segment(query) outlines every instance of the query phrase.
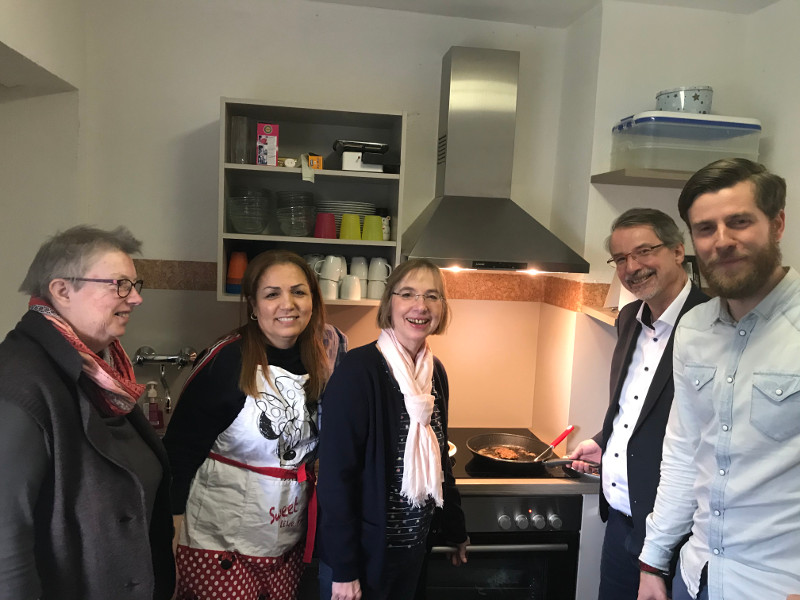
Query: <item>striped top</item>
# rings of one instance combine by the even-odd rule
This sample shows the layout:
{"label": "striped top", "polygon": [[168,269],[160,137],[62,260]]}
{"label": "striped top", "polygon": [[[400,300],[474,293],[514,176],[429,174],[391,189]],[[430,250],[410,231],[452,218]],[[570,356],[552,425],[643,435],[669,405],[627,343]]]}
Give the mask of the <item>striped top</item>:
{"label": "striped top", "polygon": [[[394,458],[394,469],[389,482],[387,509],[387,525],[386,534],[387,548],[396,549],[407,549],[418,548],[424,545],[429,531],[435,507],[433,499],[429,496],[424,505],[420,507],[415,507],[401,495],[403,468],[403,460],[410,421],[408,413],[404,405],[400,417],[399,439]],[[438,407],[435,403],[431,419],[431,425],[438,441],[441,453],[444,445],[444,434],[441,415]],[[434,386],[431,393],[438,399],[437,391]]]}

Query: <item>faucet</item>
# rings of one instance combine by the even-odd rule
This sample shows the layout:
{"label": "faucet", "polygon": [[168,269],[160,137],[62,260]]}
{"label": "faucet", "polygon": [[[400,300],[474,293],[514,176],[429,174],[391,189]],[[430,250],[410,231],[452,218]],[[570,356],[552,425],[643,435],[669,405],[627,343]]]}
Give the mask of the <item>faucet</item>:
{"label": "faucet", "polygon": [[145,346],[138,348],[134,356],[134,364],[139,365],[144,365],[150,363],[160,363],[160,381],[165,393],[165,412],[170,413],[172,409],[171,396],[168,384],[166,378],[166,364],[175,364],[179,370],[185,366],[194,363],[198,354],[192,347],[185,347],[180,350],[177,355],[158,355],[152,347]]}

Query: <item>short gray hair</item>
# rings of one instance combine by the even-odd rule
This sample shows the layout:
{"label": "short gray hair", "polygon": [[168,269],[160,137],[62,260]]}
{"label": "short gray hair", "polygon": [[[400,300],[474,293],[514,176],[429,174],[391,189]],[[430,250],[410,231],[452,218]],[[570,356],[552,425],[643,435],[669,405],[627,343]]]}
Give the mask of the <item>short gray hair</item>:
{"label": "short gray hair", "polygon": [[[645,226],[651,227],[658,239],[669,248],[673,249],[684,243],[684,236],[673,219],[664,212],[649,208],[631,208],[621,215],[611,224],[611,233],[622,228]],[[610,252],[611,235],[605,239],[605,249]]]}
{"label": "short gray hair", "polygon": [[[141,243],[126,227],[120,226],[110,232],[87,225],[78,225],[62,232],[58,232],[41,245],[19,289],[20,292],[50,300],[49,285],[52,280],[62,277],[66,278],[83,276],[96,256],[101,252],[120,251],[130,255],[140,253]],[[75,287],[80,288],[82,282],[75,282]]]}

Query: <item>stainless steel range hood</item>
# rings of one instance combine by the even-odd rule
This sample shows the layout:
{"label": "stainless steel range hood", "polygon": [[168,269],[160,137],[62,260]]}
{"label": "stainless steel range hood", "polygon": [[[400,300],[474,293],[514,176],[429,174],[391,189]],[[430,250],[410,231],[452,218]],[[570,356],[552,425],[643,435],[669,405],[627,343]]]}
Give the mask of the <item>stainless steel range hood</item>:
{"label": "stainless steel range hood", "polygon": [[444,267],[502,270],[528,270],[588,273],[589,264],[510,199],[516,114],[519,52],[461,47],[451,47],[443,60],[435,198],[402,236],[402,253],[410,258],[425,257]]}

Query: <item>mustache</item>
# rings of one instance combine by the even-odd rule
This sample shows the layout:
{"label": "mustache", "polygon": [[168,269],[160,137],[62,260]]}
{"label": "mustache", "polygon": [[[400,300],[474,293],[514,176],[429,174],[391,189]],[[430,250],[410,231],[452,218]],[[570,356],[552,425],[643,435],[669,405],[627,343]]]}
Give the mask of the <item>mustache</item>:
{"label": "mustache", "polygon": [[645,268],[641,268],[636,271],[630,275],[625,278],[625,281],[630,284],[634,283],[638,280],[640,280],[656,272],[654,269]]}

